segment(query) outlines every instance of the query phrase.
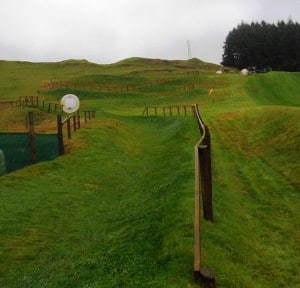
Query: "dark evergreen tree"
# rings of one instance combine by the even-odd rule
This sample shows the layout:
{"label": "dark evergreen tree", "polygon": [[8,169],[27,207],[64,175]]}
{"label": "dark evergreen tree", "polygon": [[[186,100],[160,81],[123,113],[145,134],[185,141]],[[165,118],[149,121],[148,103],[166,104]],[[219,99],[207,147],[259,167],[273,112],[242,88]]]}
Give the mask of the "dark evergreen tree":
{"label": "dark evergreen tree", "polygon": [[274,70],[296,71],[300,71],[300,27],[299,23],[290,20],[286,24],[283,20],[275,24],[269,24],[264,21],[260,23],[254,23],[248,24],[243,22],[231,31],[227,35],[223,48],[224,48],[222,65],[238,68],[256,67],[259,69],[270,67]]}

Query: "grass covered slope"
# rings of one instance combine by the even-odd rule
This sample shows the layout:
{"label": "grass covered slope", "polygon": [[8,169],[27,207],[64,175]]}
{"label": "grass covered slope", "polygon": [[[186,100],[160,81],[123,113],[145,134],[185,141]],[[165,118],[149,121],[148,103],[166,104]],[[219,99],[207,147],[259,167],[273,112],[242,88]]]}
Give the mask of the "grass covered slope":
{"label": "grass covered slope", "polygon": [[[299,73],[275,72],[244,77],[237,74],[215,75],[216,67],[194,59],[187,61],[174,61],[154,59],[130,58],[111,65],[98,65],[82,61],[70,60],[57,63],[0,63],[3,78],[0,82],[0,100],[14,99],[20,95],[34,94],[43,79],[59,79],[73,83],[90,83],[84,88],[40,90],[40,96],[55,102],[66,93],[74,93],[80,97],[82,109],[97,109],[97,118],[83,126],[67,143],[69,153],[53,161],[37,164],[0,178],[0,287],[196,287],[193,280],[194,146],[200,137],[195,119],[191,117],[140,117],[145,106],[190,104],[198,103],[202,117],[210,129],[212,139],[214,223],[202,222],[202,264],[215,272],[218,287],[254,288],[261,287],[297,287],[300,281],[298,276],[299,232],[299,116]],[[13,116],[17,123],[28,110],[6,110],[2,115]],[[41,114],[39,120],[41,127],[49,127],[50,118]],[[98,89],[97,85],[109,86],[115,89]],[[209,96],[210,89],[215,89]]]}
{"label": "grass covered slope", "polygon": [[1,245],[2,249],[1,266],[1,287],[159,287],[163,286],[183,287],[192,282],[191,265],[193,258],[193,221],[192,216],[193,198],[190,191],[193,186],[192,140],[176,142],[190,136],[191,119],[154,119],[150,121],[146,119],[100,119],[81,132],[86,140],[86,148],[60,158],[50,163],[42,163],[9,175],[1,179]]}
{"label": "grass covered slope", "polygon": [[[265,108],[246,112],[239,112],[220,115],[210,127],[213,133],[214,204],[216,223],[212,225],[205,223],[203,229],[205,237],[203,242],[208,251],[214,251],[216,258],[208,257],[209,267],[218,267],[221,287],[294,287],[299,282],[298,273],[297,252],[299,248],[299,231],[297,227],[299,223],[299,166],[298,161],[299,157],[298,138],[293,138],[300,133],[292,128],[284,132],[284,126],[288,123],[276,123],[273,108]],[[283,133],[276,134],[275,129],[282,129]],[[281,142],[281,138],[286,140]]]}
{"label": "grass covered slope", "polygon": [[266,105],[291,106],[299,107],[299,103],[300,101],[299,96],[300,76],[300,72],[295,73],[281,72],[274,72],[261,75],[251,75],[255,77],[247,77],[247,81],[246,88],[249,92],[249,93],[255,100],[259,105]]}
{"label": "grass covered slope", "polygon": [[300,122],[299,110],[300,98],[295,96],[299,91],[299,86],[293,85],[299,81],[299,73],[272,73],[261,75],[252,75],[246,78],[235,75],[226,75],[229,86],[220,94],[215,96],[217,101],[204,111],[205,117],[212,134],[213,151],[214,203],[216,221],[213,225],[203,222],[204,240],[205,251],[214,251],[216,258],[208,257],[207,265],[219,271],[219,286],[227,287],[296,287],[299,283],[297,254],[299,254],[299,183],[300,167],[298,161],[300,154],[299,146]]}

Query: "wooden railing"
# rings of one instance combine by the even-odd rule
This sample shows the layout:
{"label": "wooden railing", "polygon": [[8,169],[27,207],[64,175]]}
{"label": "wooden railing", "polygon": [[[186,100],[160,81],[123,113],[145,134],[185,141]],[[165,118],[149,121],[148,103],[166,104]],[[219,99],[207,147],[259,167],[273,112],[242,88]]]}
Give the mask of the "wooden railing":
{"label": "wooden railing", "polygon": [[165,117],[168,116],[187,116],[190,110],[191,111],[191,105],[169,105],[167,106],[146,106],[143,112],[142,116],[148,116],[146,117],[153,116],[157,116],[161,115]]}
{"label": "wooden railing", "polygon": [[192,108],[198,124],[201,136],[201,138],[195,146],[195,208],[194,231],[194,275],[196,283],[202,283],[206,287],[216,287],[214,274],[208,269],[201,266],[201,229],[200,221],[201,217],[200,209],[201,195],[202,195],[203,210],[204,218],[209,221],[213,221],[212,196],[211,162],[211,151],[210,134],[207,126],[206,126],[201,118],[197,103]]}
{"label": "wooden railing", "polygon": [[161,107],[155,106],[146,106],[142,115],[145,116],[178,116],[182,115],[187,116],[187,111],[192,111],[193,116],[196,118],[198,124],[201,137],[197,144],[194,146],[195,168],[195,188],[194,229],[194,276],[197,283],[202,284],[206,287],[212,288],[216,287],[214,273],[201,265],[201,227],[200,223],[201,215],[201,209],[200,204],[202,198],[202,207],[204,220],[213,221],[212,192],[211,161],[211,143],[209,129],[204,123],[199,113],[198,104],[193,105],[187,105],[165,106]]}
{"label": "wooden railing", "polygon": [[[57,129],[59,149],[59,154],[62,155],[66,152],[64,150],[63,129],[64,125],[67,130],[67,135],[68,139],[71,139],[72,129],[75,133],[76,130],[81,128],[81,122],[83,117],[85,123],[93,118],[95,118],[96,112],[95,110],[79,110],[71,115],[67,115],[63,111],[62,106],[58,103],[50,102],[46,100],[42,100],[37,96],[21,96],[16,100],[0,101],[0,105],[9,105],[12,107],[28,107],[44,111],[48,113],[52,113],[57,115]],[[33,126],[34,121],[32,112],[29,112],[28,117],[26,117],[26,128],[30,131],[30,135],[33,135]],[[34,163],[35,161],[35,155],[33,151],[31,154],[31,162]],[[34,149],[34,142],[30,141],[33,143],[30,147],[32,147],[32,152]],[[62,118],[65,115],[66,117],[63,121]]]}
{"label": "wooden railing", "polygon": [[[65,151],[64,150],[63,129],[64,124],[66,123],[67,133],[67,135],[68,139],[72,139],[71,138],[72,129],[74,132],[81,128],[81,115],[79,110],[77,112],[71,115],[70,115],[63,120],[62,119],[62,115],[58,114],[57,117],[57,129],[58,133],[59,147],[60,155],[63,155]],[[96,112],[95,110],[89,110],[85,111],[80,111],[82,112],[84,113],[84,119],[85,123],[92,118],[95,118]]]}

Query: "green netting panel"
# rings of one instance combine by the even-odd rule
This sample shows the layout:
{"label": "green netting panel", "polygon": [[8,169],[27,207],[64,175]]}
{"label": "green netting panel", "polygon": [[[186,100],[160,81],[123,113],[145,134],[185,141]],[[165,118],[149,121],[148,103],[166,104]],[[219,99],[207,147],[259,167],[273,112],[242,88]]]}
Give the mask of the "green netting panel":
{"label": "green netting panel", "polygon": [[0,133],[0,149],[3,151],[6,165],[6,170],[8,173],[15,170],[22,168],[30,164],[29,144],[28,139],[28,134],[24,133]]}
{"label": "green netting panel", "polygon": [[36,148],[36,158],[37,162],[46,161],[54,159],[59,156],[59,151],[58,138],[57,134],[35,134]]}
{"label": "green netting panel", "polygon": [[[8,173],[18,169],[20,169],[30,164],[29,137],[28,133],[0,133],[0,148],[3,152],[5,160],[6,172]],[[36,162],[46,161],[51,160],[59,156],[58,139],[57,134],[35,134],[36,152]]]}

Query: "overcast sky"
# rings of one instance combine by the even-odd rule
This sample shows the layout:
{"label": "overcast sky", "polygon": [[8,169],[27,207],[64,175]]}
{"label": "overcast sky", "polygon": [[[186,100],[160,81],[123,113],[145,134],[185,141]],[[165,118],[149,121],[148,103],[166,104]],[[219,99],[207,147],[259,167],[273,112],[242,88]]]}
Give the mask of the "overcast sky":
{"label": "overcast sky", "polygon": [[270,23],[275,23],[279,20],[288,21],[289,17],[296,22],[300,22],[300,0],[0,0],[0,60],[52,61],[59,61],[67,59],[86,59],[92,62],[101,63],[112,63],[130,57],[141,57],[167,59],[188,59],[188,48],[187,41],[190,41],[191,55],[202,60],[218,64],[222,60],[223,46],[227,33],[243,21],[247,22],[264,20]]}

